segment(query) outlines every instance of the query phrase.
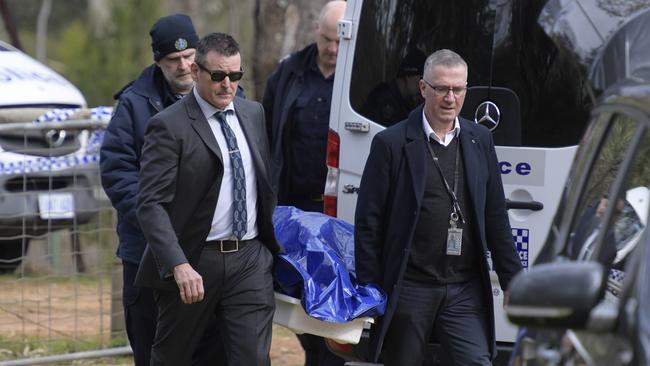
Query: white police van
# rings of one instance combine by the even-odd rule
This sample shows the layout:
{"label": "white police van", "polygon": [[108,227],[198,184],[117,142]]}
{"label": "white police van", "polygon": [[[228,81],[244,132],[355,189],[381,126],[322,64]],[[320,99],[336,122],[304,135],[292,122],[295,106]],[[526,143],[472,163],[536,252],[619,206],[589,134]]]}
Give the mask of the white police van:
{"label": "white police van", "polygon": [[[86,109],[86,101],[80,91],[72,84],[54,71],[22,52],[0,41],[0,273],[12,271],[19,266],[31,240],[40,237],[54,230],[70,228],[88,221],[96,214],[97,202],[93,189],[97,181],[96,165],[98,161],[98,149],[100,136],[80,126],[91,120],[109,120],[110,109]],[[56,125],[67,123],[65,130]]]}
{"label": "white police van", "polygon": [[[376,89],[391,82],[396,77],[400,63],[413,48],[418,49],[427,55],[440,48],[449,48],[463,56],[469,65],[469,88],[461,116],[485,125],[492,130],[497,149],[513,234],[524,268],[534,261],[546,239],[579,142],[587,125],[594,102],[608,82],[603,70],[604,59],[596,57],[599,51],[624,23],[641,10],[650,7],[650,2],[529,0],[436,1],[425,0],[348,0],[346,13],[339,24],[340,42],[331,112],[327,163],[329,171],[325,189],[325,212],[353,223],[360,179],[374,134],[397,121],[381,121],[372,118],[370,106]],[[495,306],[497,340],[500,348],[508,349],[515,339],[516,328],[507,321],[501,306]],[[492,271],[494,304],[502,304],[502,292],[498,284],[496,274]],[[505,363],[500,356],[496,363]]]}

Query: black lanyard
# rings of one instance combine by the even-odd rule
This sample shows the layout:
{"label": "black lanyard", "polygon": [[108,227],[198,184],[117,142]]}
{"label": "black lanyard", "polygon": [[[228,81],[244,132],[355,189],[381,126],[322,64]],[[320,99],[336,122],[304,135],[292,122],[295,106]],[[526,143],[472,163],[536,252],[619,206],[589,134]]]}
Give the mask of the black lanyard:
{"label": "black lanyard", "polygon": [[439,164],[438,159],[430,145],[430,137],[427,137],[426,145],[428,150],[437,169],[441,177],[447,191],[452,201],[452,206],[453,210],[452,215],[456,212],[459,216],[461,223],[465,224],[465,221],[455,192],[458,190],[459,172],[460,140],[456,137],[455,137],[457,145],[456,152],[455,160],[454,177],[454,188],[455,189],[451,190],[449,185]]}

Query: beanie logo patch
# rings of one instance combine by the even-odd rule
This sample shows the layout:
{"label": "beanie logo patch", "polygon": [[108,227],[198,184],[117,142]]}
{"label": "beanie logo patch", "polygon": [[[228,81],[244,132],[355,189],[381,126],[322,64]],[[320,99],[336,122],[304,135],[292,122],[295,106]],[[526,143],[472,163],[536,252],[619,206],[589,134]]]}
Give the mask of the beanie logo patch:
{"label": "beanie logo patch", "polygon": [[186,39],[182,38],[178,38],[175,42],[174,45],[176,49],[176,50],[181,51],[187,49],[188,45],[188,43]]}

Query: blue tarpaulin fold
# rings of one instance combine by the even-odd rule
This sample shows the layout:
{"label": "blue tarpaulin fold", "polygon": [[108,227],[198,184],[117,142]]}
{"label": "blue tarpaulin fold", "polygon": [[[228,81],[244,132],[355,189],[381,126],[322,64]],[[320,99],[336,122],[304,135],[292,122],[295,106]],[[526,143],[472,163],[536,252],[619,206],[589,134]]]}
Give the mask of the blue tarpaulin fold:
{"label": "blue tarpaulin fold", "polygon": [[307,314],[322,321],[341,323],[350,321],[358,317],[366,316],[373,317],[382,315],[385,310],[387,297],[376,285],[359,285],[354,274],[354,247],[353,226],[341,220],[317,212],[306,212],[290,206],[278,206],[273,216],[276,238],[283,246],[286,252],[276,257],[274,271],[277,290],[289,296],[300,299]]}

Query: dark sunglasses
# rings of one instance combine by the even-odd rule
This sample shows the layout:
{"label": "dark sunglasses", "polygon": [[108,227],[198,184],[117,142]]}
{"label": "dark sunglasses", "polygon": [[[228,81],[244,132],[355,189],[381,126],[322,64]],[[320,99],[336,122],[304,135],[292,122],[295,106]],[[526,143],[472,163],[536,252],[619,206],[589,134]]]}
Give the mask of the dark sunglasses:
{"label": "dark sunglasses", "polygon": [[221,82],[227,77],[232,81],[239,81],[243,76],[243,70],[238,71],[234,71],[229,73],[222,71],[213,71],[209,70],[205,67],[199,63],[196,63],[200,68],[209,73],[212,81],[217,82]]}

